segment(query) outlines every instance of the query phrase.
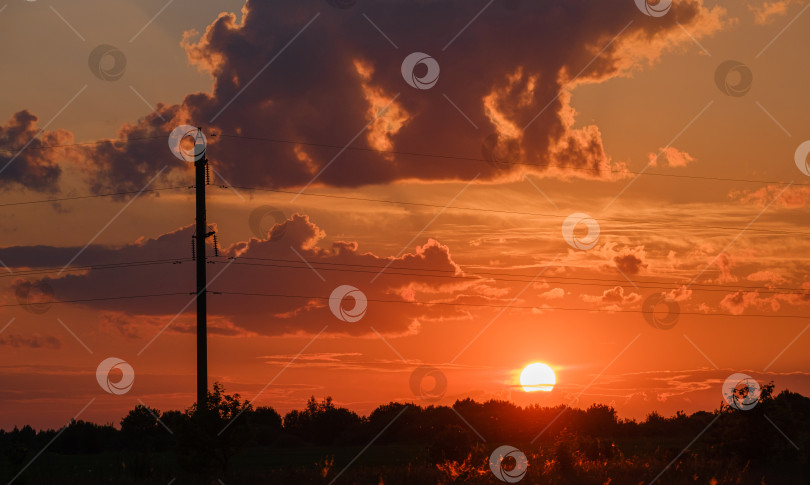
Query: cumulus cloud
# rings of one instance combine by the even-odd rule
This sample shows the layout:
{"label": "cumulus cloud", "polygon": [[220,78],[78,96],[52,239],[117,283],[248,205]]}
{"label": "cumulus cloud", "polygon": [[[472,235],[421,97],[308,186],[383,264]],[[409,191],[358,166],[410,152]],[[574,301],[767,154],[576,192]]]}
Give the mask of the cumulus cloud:
{"label": "cumulus cloud", "polygon": [[658,153],[649,153],[649,164],[652,166],[658,166],[660,161],[660,165],[676,168],[684,167],[691,163],[696,161],[696,159],[688,153],[671,146],[664,148],[660,148]]}
{"label": "cumulus cloud", "polygon": [[725,252],[718,255],[714,260],[714,264],[718,267],[719,273],[715,281],[718,283],[724,283],[735,282],[739,279],[731,272],[734,265],[732,258]]}
{"label": "cumulus cloud", "polygon": [[682,302],[688,300],[692,297],[693,291],[685,285],[682,285],[677,288],[669,291],[665,295],[667,300]]}
{"label": "cumulus cloud", "polygon": [[760,270],[750,274],[746,277],[749,281],[766,282],[770,286],[774,286],[784,284],[787,282],[787,279],[782,275],[774,271],[768,270]]}
{"label": "cumulus cloud", "polygon": [[[356,242],[335,240],[327,243],[325,233],[306,216],[295,215],[270,231],[276,236],[263,239],[252,238],[220,250],[221,257],[212,259],[216,263],[209,266],[209,312],[212,332],[222,335],[271,335],[316,333],[327,326],[327,333],[361,335],[371,333],[370,326],[390,336],[417,333],[423,321],[469,319],[469,313],[463,308],[448,303],[484,303],[503,300],[505,290],[492,291],[489,281],[482,278],[453,278],[464,274],[453,260],[448,247],[432,239],[399,257],[381,257],[362,251]],[[171,264],[189,244],[194,227],[189,226],[152,238],[144,238],[120,248],[90,246],[81,257],[82,264],[91,265],[109,261],[112,253],[118,252],[118,261],[143,261],[168,260],[167,264],[133,266],[113,269],[93,268],[79,274],[67,273],[42,279],[54,290],[55,298],[61,300],[105,299],[110,297],[167,294],[145,298],[100,300],[78,304],[99,311],[102,328],[133,338],[149,338],[170,321],[172,331],[193,332],[193,306],[186,307],[194,287],[194,263]],[[75,253],[79,249],[36,246],[0,249],[0,257],[11,267],[44,267]],[[333,290],[342,284],[359,288],[370,302],[361,321],[352,323],[339,321],[330,310],[328,300]],[[175,317],[185,306],[187,310]]]}
{"label": "cumulus cloud", "polygon": [[737,292],[727,295],[720,301],[720,307],[735,315],[743,314],[748,308],[765,309],[769,308],[774,311],[778,311],[781,306],[778,300],[772,297],[763,297],[756,291],[737,291]]}
{"label": "cumulus cloud", "polygon": [[806,207],[810,198],[810,187],[798,186],[785,187],[781,185],[770,185],[756,190],[744,190],[732,191],[728,196],[733,200],[738,200],[742,202],[752,204],[758,207],[764,207],[769,204],[789,209],[796,209]]}
{"label": "cumulus cloud", "polygon": [[58,183],[62,170],[60,163],[73,159],[75,151],[67,147],[50,149],[46,149],[42,147],[71,144],[74,136],[66,130],[59,130],[39,133],[38,118],[27,110],[16,112],[5,124],[0,125],[0,185],[0,189],[8,189],[16,186],[40,192],[55,192],[58,188]]}
{"label": "cumulus cloud", "polygon": [[591,295],[585,294],[581,296],[582,300],[588,303],[594,303],[605,309],[619,309],[625,306],[639,302],[642,296],[634,292],[625,293],[624,287],[616,286],[616,287],[606,290],[600,295]]}
{"label": "cumulus cloud", "polygon": [[551,289],[542,293],[537,296],[541,299],[548,300],[560,299],[565,296],[565,291],[561,288],[558,287]]}
{"label": "cumulus cloud", "polygon": [[612,241],[596,247],[592,252],[605,260],[612,262],[612,265],[604,265],[603,269],[615,268],[625,275],[636,275],[649,266],[647,259],[647,254],[644,245],[636,246],[626,246],[620,247],[618,243]]}
{"label": "cumulus cloud", "polygon": [[[345,187],[405,180],[442,181],[518,178],[521,171],[564,177],[610,178],[621,166],[606,153],[597,125],[576,126],[570,93],[577,86],[631,74],[667,51],[692,42],[681,26],[700,39],[723,28],[723,7],[704,8],[702,0],[677,1],[667,16],[653,19],[640,16],[635,4],[570,0],[564,6],[542,2],[524,2],[515,10],[495,3],[479,16],[480,4],[464,0],[411,2],[380,1],[364,3],[363,12],[401,47],[395,50],[363,17],[338,9],[324,9],[322,1],[289,2],[280,16],[277,4],[248,0],[240,14],[222,13],[201,33],[186,32],[182,43],[192,64],[212,77],[212,92],[189,93],[180,104],[158,104],[155,112],[120,128],[118,141],[83,148],[84,157],[94,166],[90,183],[94,190],[138,190],[164,166],[173,177],[186,173],[190,165],[168,156],[164,141],[150,143],[143,138],[166,136],[178,124],[202,125],[210,134],[208,156],[217,171],[234,184],[300,188],[316,178],[316,183]],[[410,52],[424,52],[434,57],[441,67],[437,86],[429,90],[417,90],[405,83],[401,71],[402,60]],[[522,163],[504,165],[446,160],[438,163],[402,152],[440,153],[478,159],[487,145],[496,157]],[[481,128],[474,131],[453,105],[461,110]],[[280,142],[259,141],[254,138],[271,138]],[[476,17],[466,28],[464,21]]]}

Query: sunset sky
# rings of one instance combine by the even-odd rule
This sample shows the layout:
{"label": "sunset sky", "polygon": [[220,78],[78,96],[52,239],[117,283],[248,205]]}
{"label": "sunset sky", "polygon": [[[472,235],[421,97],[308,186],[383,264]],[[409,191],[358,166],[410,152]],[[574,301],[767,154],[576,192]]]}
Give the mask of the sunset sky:
{"label": "sunset sky", "polygon": [[[212,179],[208,191],[208,220],[217,231],[220,258],[209,247],[209,376],[232,392],[283,413],[304,406],[309,396],[332,398],[362,415],[389,401],[450,405],[457,399],[507,399],[521,405],[610,404],[625,418],[717,409],[724,380],[738,371],[785,389],[810,395],[808,237],[810,178],[803,142],[810,140],[810,14],[807,0],[675,0],[669,11],[646,10],[634,0],[480,0],[243,2],[11,0],[1,8],[0,95],[0,426],[60,427],[73,417],[117,424],[128,410],[141,403],[163,410],[187,408],[195,400],[194,262],[190,260],[194,218],[194,165],[173,156],[168,135],[180,124],[203,127]],[[98,365],[111,356],[130,364],[135,384],[123,394],[106,393],[95,379]],[[329,297],[342,284],[359,289],[369,303],[358,321],[342,321],[330,310]],[[547,363],[557,374],[553,391],[524,393],[518,382],[522,368],[533,362]],[[678,314],[674,326],[657,329],[653,324],[669,307]],[[405,60],[412,53],[427,61],[411,68]],[[643,309],[661,299],[653,318]]]}

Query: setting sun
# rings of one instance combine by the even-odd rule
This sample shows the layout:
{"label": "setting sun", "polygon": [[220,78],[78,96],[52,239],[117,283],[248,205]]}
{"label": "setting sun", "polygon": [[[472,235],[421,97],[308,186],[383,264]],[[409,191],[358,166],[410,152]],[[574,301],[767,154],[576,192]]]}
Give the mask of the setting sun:
{"label": "setting sun", "polygon": [[525,392],[529,392],[544,391],[548,392],[552,390],[556,382],[555,374],[551,367],[542,363],[532,363],[525,367],[522,372],[520,378],[520,384]]}

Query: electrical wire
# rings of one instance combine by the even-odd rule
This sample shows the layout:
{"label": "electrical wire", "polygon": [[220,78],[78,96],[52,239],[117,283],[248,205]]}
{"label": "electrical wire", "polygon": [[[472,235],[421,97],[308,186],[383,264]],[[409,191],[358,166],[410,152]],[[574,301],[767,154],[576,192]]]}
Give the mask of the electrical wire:
{"label": "electrical wire", "polygon": [[54,300],[32,303],[0,304],[0,307],[15,307],[38,306],[54,304],[75,303],[79,303],[103,301],[107,301],[144,298],[171,296],[186,295],[194,295],[194,292],[177,292],[173,293],[163,293],[139,295],[133,295],[110,297],[67,300]]}
{"label": "electrical wire", "polygon": [[[390,275],[420,277],[445,278],[474,280],[490,280],[508,282],[531,282],[536,279],[525,274],[525,279],[515,278],[483,277],[474,274],[470,275],[426,274],[402,272],[388,270],[385,274]],[[784,291],[777,291],[773,288],[759,287],[752,289],[745,289],[741,287],[709,287],[698,287],[694,284],[690,288],[695,291],[720,292],[725,293],[743,291],[756,291],[760,294],[792,294],[801,295],[810,294],[810,289],[794,288],[789,288]],[[580,279],[586,281],[565,281],[569,278],[553,276],[543,278],[554,283],[569,284],[575,286],[626,286],[629,281],[611,280],[596,280],[602,282],[590,282],[586,279]],[[378,273],[386,268],[380,267],[373,269],[357,269],[318,267],[315,270],[350,273],[366,273],[371,274]],[[237,266],[247,266],[270,267],[308,270],[313,270],[308,265],[300,266],[243,262],[236,262],[232,263]],[[665,284],[650,286],[648,282],[630,283],[637,289],[670,290],[679,288],[683,284],[669,285]],[[223,260],[215,263],[226,264]]]}
{"label": "electrical wire", "polygon": [[[236,189],[262,191],[295,195],[341,199],[392,204],[433,208],[438,208],[444,210],[457,210],[527,216],[558,218],[564,219],[569,216],[564,215],[495,209],[480,208],[448,205],[450,206],[417,202],[401,201],[341,195],[289,191],[285,190],[261,187],[226,185],[215,186],[224,189]],[[740,231],[740,227],[717,226],[698,224],[681,224],[664,221],[645,221],[611,218],[599,218],[600,221],[616,222],[634,225],[640,224],[659,225],[670,227],[680,227]],[[747,228],[745,232],[759,232],[767,234],[776,234],[796,236],[810,236],[809,232],[791,231],[785,231],[770,229]]]}
{"label": "electrical wire", "polygon": [[97,145],[109,142],[114,143],[127,143],[133,141],[139,141],[159,139],[168,139],[168,134],[166,135],[159,135],[148,137],[129,138],[121,140],[117,139],[104,139],[91,142],[87,142],[68,144],[54,145],[27,146],[12,148],[0,146],[0,150],[4,150],[12,153],[22,151],[23,149],[28,150],[36,150],[49,149],[64,148],[80,146],[88,146]]}
{"label": "electrical wire", "polygon": [[29,201],[24,201],[5,203],[0,203],[0,207],[14,206],[34,204],[85,199],[124,195],[129,195],[150,192],[156,192],[168,190],[187,189],[196,188],[192,185],[190,186],[178,186],[128,191],[78,196],[66,197],[62,198],[44,199]]}
{"label": "electrical wire", "polygon": [[[424,302],[400,300],[366,299],[366,302],[404,304],[427,306],[452,306],[469,307],[506,308],[513,309],[575,311],[602,313],[645,313],[641,310],[635,310],[623,309],[615,310],[567,307],[528,306],[483,304],[443,302]],[[210,292],[215,295],[247,296],[262,297],[287,298],[319,300],[332,300],[328,297],[316,296],[258,293],[214,291]],[[680,312],[679,315],[689,315],[735,317],[756,317],[810,319],[809,315],[782,315],[748,314],[714,313],[688,312]]]}
{"label": "electrical wire", "polygon": [[66,268],[39,268],[27,271],[9,272],[0,275],[0,277],[16,277],[49,274],[57,272],[69,272],[95,270],[115,269],[166,264],[174,264],[191,261],[191,258],[175,258],[177,259],[155,260],[150,260],[130,262],[114,263],[80,266],[73,266]]}

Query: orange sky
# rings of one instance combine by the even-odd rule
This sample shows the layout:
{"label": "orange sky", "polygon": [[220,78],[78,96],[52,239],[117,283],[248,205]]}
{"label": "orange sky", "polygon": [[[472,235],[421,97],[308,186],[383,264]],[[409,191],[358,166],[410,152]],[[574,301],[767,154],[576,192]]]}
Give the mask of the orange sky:
{"label": "orange sky", "polygon": [[[117,424],[127,410],[142,402],[162,410],[186,408],[195,398],[194,304],[187,306],[194,284],[191,239],[194,210],[192,165],[173,157],[166,140],[178,124],[204,127],[213,181],[208,188],[208,220],[216,227],[221,256],[209,264],[209,379],[283,413],[303,406],[310,395],[325,396],[364,415],[387,401],[451,404],[461,398],[512,400],[521,405],[611,403],[623,417],[718,408],[724,379],[737,371],[803,394],[810,393],[806,355],[810,305],[806,227],[810,181],[795,159],[798,146],[810,138],[810,63],[800,46],[809,45],[807,2],[750,0],[733,4],[683,0],[661,17],[647,16],[631,0],[551,2],[462,2],[452,10],[440,4],[312,2],[289,7],[232,1],[213,8],[152,1],[99,6],[86,2],[17,2],[0,11],[3,62],[0,123],[1,270],[0,323],[0,426],[60,427],[86,406],[80,418]],[[134,386],[122,395],[105,392],[95,378],[97,365],[110,356],[132,365]],[[366,312],[355,322],[340,321],[330,310],[328,298],[341,284],[355,287],[369,300]],[[532,361],[548,363],[558,375],[553,392],[524,393],[517,384],[521,369]],[[416,89],[403,74],[403,61],[412,52],[423,52],[439,65],[437,84]],[[644,316],[645,301],[663,296],[677,304],[679,317],[671,329],[654,328]],[[95,300],[20,307],[44,279],[56,300]],[[564,235],[571,214],[590,215],[599,235],[579,223]],[[101,44],[121,51],[125,64],[108,52],[95,65],[91,52]],[[447,381],[439,396],[430,395],[431,371]],[[167,263],[102,269],[98,265],[159,260]],[[59,273],[66,263],[97,268]],[[423,65],[414,67],[415,77],[434,75]],[[165,293],[172,295],[133,299],[116,297]],[[135,194],[144,187],[177,189]],[[54,198],[58,203],[20,203]]]}

